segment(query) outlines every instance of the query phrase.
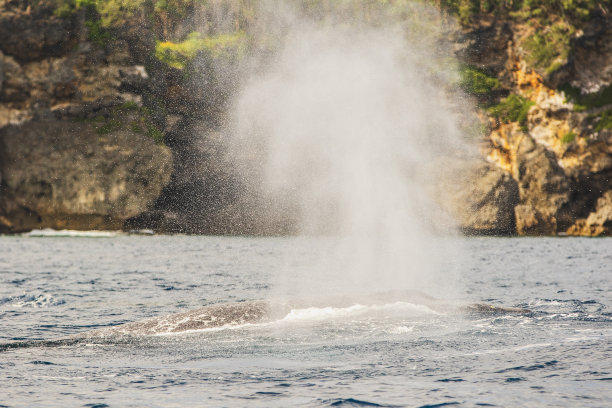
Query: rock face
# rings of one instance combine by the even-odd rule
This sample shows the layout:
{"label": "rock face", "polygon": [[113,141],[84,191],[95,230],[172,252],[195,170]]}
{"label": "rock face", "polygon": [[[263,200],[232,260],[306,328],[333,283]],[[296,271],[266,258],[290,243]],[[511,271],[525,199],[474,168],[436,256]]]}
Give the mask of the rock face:
{"label": "rock face", "polygon": [[54,56],[60,56],[76,44],[75,30],[77,27],[76,20],[72,18],[61,18],[52,14],[45,7],[32,7],[25,1],[9,1],[1,1],[2,12],[0,14],[0,42],[4,53],[15,56],[21,62],[38,61],[42,59]]}
{"label": "rock face", "polygon": [[518,199],[514,210],[516,222],[516,231],[522,235],[547,235],[556,233],[559,214],[563,207],[569,200],[569,182],[564,173],[556,161],[554,155],[515,125],[503,127],[492,133],[492,137],[495,142],[507,147],[506,153],[510,171],[518,186]]}
{"label": "rock face", "polygon": [[589,214],[588,218],[579,220],[569,228],[568,233],[570,235],[604,236],[608,236],[612,235],[612,190],[609,190],[602,195],[597,201],[595,210]]}
{"label": "rock face", "polygon": [[457,222],[460,229],[465,233],[471,235],[512,235],[515,230],[515,218],[514,209],[519,199],[519,190],[516,182],[509,173],[490,163],[486,162],[475,163],[470,161],[458,163],[453,166],[453,172],[457,177],[443,177],[450,182],[442,186],[437,195],[438,200]]}
{"label": "rock face", "polygon": [[92,124],[50,120],[30,121],[22,126],[9,126],[0,130],[0,159],[2,176],[3,194],[11,197],[14,204],[13,210],[2,215],[9,222],[0,223],[4,229],[11,231],[21,231],[33,228],[47,227],[59,229],[121,229],[125,220],[140,213],[151,205],[169,180],[171,172],[171,156],[169,151],[156,145],[146,135],[135,135],[123,129],[103,135],[98,135]]}
{"label": "rock face", "polygon": [[[483,150],[491,163],[509,173],[518,186],[518,200],[512,205],[515,219],[515,233],[519,235],[551,235],[562,234],[595,236],[609,234],[610,215],[608,209],[609,191],[612,186],[612,54],[612,18],[607,11],[583,24],[580,30],[573,32],[568,54],[562,54],[546,69],[536,65],[527,46],[534,35],[546,35],[546,29],[534,34],[533,27],[538,21],[514,19],[508,14],[485,19],[475,26],[464,31],[458,53],[459,58],[495,78],[499,85],[490,95],[502,94],[497,100],[504,104],[503,95],[518,96],[515,100],[524,101],[525,116],[488,117],[483,121],[490,129],[484,140],[486,146]],[[486,107],[492,102],[479,97]],[[555,22],[561,17],[550,16]]]}
{"label": "rock face", "polygon": [[577,42],[573,62],[573,72],[572,85],[586,91],[588,93],[593,93],[598,92],[612,84],[612,28],[609,21],[593,22],[582,36],[576,39]]}
{"label": "rock face", "polygon": [[172,170],[172,155],[168,148],[155,142],[157,125],[142,103],[150,96],[147,73],[144,67],[154,45],[153,34],[135,35],[139,23],[127,22],[112,44],[103,44],[92,39],[91,26],[86,25],[86,9],[63,17],[57,17],[51,1],[34,7],[23,1],[2,1],[0,5],[0,232],[19,232],[42,227],[82,229],[122,229],[125,221],[151,208],[163,189],[169,182]]}

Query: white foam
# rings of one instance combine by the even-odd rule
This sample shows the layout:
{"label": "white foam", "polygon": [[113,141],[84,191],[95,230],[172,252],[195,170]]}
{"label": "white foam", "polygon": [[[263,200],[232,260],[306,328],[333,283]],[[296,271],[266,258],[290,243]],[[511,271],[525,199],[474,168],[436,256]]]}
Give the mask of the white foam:
{"label": "white foam", "polygon": [[193,329],[176,332],[169,331],[156,333],[154,336],[160,336],[165,337],[186,335],[195,333],[212,332],[216,332],[228,330],[235,330],[247,328],[252,327],[264,326],[270,324],[269,322],[265,323],[252,323],[232,324],[228,324],[216,327],[212,327],[200,329]]}
{"label": "white foam", "polygon": [[151,229],[141,229],[137,230],[131,230],[127,231],[131,234],[138,235],[155,235],[155,231]]}
{"label": "white foam", "polygon": [[415,326],[397,326],[395,327],[394,327],[387,331],[391,334],[403,334],[411,332],[414,330]]}
{"label": "white foam", "polygon": [[369,307],[360,304],[356,304],[351,306],[343,308],[325,307],[322,308],[312,307],[300,309],[293,309],[280,321],[291,321],[314,320],[322,320],[358,314],[366,310]]}
{"label": "white foam", "polygon": [[283,322],[308,321],[316,321],[348,317],[354,317],[371,313],[385,312],[386,313],[400,312],[404,315],[407,313],[413,315],[437,315],[441,314],[423,305],[414,304],[406,302],[395,302],[393,303],[378,305],[366,305],[356,304],[346,307],[313,307],[298,309],[293,309],[284,317],[279,321]]}
{"label": "white foam", "polygon": [[43,293],[35,295],[25,293],[18,296],[12,296],[4,299],[0,302],[4,305],[10,305],[10,307],[21,308],[30,308],[28,307],[38,308],[51,306],[55,306],[59,305],[64,304],[64,301],[55,299],[53,296]]}
{"label": "white foam", "polygon": [[100,238],[105,238],[114,237],[120,234],[120,232],[114,231],[87,231],[65,230],[56,230],[49,228],[43,229],[36,229],[22,235],[32,237],[77,237]]}
{"label": "white foam", "polygon": [[[252,323],[227,324],[222,326],[188,330],[177,332],[169,331],[161,325],[155,336],[177,336],[197,333],[216,332],[228,330],[233,330],[268,327],[276,327],[287,324],[317,322],[332,320],[349,318],[356,319],[373,315],[380,314],[387,316],[395,314],[401,314],[403,318],[407,316],[440,315],[442,314],[431,309],[424,305],[414,304],[406,302],[396,302],[388,304],[370,305],[355,304],[345,307],[334,307],[330,306],[322,307],[312,307],[293,309],[283,317],[277,320]],[[387,330],[392,334],[399,334],[411,332],[415,326],[409,326],[399,325]]]}

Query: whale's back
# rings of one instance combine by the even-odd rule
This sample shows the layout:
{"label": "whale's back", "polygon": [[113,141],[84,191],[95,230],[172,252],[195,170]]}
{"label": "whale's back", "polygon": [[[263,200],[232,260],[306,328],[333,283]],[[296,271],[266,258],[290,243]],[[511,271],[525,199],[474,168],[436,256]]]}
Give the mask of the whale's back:
{"label": "whale's back", "polygon": [[124,324],[90,331],[76,337],[104,337],[118,335],[150,335],[167,334],[221,327],[231,325],[238,325],[250,323],[257,323],[267,320],[270,314],[270,304],[266,301],[248,301],[207,306],[201,308]]}

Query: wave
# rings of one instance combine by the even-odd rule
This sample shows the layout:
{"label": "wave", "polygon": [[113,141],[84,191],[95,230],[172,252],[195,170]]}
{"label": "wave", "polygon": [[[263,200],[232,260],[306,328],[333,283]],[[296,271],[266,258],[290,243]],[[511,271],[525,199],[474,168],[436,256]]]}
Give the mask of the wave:
{"label": "wave", "polygon": [[0,306],[10,305],[10,306],[18,308],[26,308],[30,307],[37,308],[52,306],[56,306],[60,305],[65,304],[65,301],[61,299],[56,299],[52,296],[44,293],[34,295],[34,294],[25,294],[15,296],[11,296],[0,298]]}
{"label": "wave", "polygon": [[412,315],[438,315],[442,314],[424,305],[398,301],[392,303],[368,305],[356,304],[346,307],[311,307],[299,309],[293,309],[283,318],[279,320],[282,322],[289,322],[313,320],[322,320],[349,317],[381,312],[395,312]]}
{"label": "wave", "polygon": [[56,230],[49,228],[44,229],[37,229],[21,235],[28,237],[75,237],[98,238],[110,238],[115,237],[121,234],[121,232],[113,231],[98,231],[94,230],[90,231],[62,230]]}

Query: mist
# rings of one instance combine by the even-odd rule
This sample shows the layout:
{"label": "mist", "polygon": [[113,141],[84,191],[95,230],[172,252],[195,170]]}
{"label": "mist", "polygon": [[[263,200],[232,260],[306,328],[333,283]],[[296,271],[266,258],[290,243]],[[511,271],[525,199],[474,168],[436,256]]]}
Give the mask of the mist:
{"label": "mist", "polygon": [[[355,293],[410,289],[442,291],[442,286],[456,286],[456,273],[443,267],[443,259],[460,255],[453,239],[454,229],[431,196],[432,186],[438,184],[444,159],[470,150],[457,124],[457,107],[448,96],[453,75],[452,64],[445,63],[444,44],[439,31],[440,19],[429,9],[412,4],[413,23],[400,25],[389,14],[379,13],[376,17],[350,14],[344,10],[323,21],[299,8],[263,8],[264,21],[275,30],[260,30],[280,45],[272,57],[249,74],[234,102],[230,117],[231,157],[248,197],[258,216],[295,225],[293,233],[313,248],[313,259],[304,270],[295,271],[289,258],[277,272],[275,292],[296,295]],[[419,16],[429,18],[431,26],[424,32]]]}

